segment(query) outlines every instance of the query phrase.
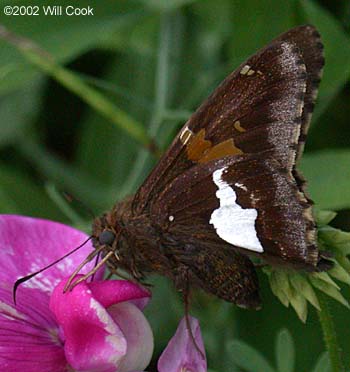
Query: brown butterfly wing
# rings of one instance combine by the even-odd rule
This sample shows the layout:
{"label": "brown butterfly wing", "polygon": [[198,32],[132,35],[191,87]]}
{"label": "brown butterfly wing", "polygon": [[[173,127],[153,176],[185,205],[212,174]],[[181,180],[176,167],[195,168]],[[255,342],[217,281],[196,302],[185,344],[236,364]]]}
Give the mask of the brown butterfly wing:
{"label": "brown butterfly wing", "polygon": [[[254,154],[250,155],[231,156],[198,165],[182,174],[169,184],[152,204],[150,210],[151,221],[160,228],[165,242],[175,237],[179,246],[184,248],[183,256],[186,256],[186,246],[190,245],[197,246],[197,254],[204,244],[212,246],[213,251],[220,244],[226,248],[235,247],[235,251],[245,254],[257,254],[271,263],[282,263],[292,266],[312,269],[317,263],[317,250],[312,249],[309,242],[310,222],[305,216],[307,205],[298,197],[299,191],[295,182],[291,180],[287,171],[268,153],[263,157]],[[226,186],[226,191],[235,196],[233,201],[229,194],[223,197],[231,203],[224,207],[225,201],[220,197],[218,184],[215,175],[222,170],[222,181]],[[222,216],[215,224],[215,213],[220,210]],[[188,264],[196,264],[192,257]],[[237,218],[228,218],[235,212]],[[232,209],[227,214],[225,208]],[[251,217],[253,211],[256,218]]]}
{"label": "brown butterfly wing", "polygon": [[229,155],[233,156],[270,151],[283,168],[294,174],[298,181],[303,182],[294,170],[297,151],[301,152],[304,139],[301,133],[306,134],[309,120],[310,107],[305,112],[304,101],[309,106],[314,102],[315,90],[323,62],[322,52],[318,35],[312,26],[300,26],[284,34],[250,58],[224,80],[214,92],[191,117],[174,140],[168,150],[135,195],[132,211],[136,214],[143,213],[150,203],[173,179],[196,164],[203,163]]}
{"label": "brown butterfly wing", "polygon": [[310,25],[299,27],[297,27],[285,33],[275,40],[287,40],[292,42],[298,47],[305,65],[307,74],[306,87],[304,98],[303,112],[301,120],[301,131],[298,143],[299,143],[298,158],[300,158],[306,138],[310,123],[315,102],[317,97],[318,89],[322,75],[324,63],[323,46],[320,35],[314,27]]}
{"label": "brown butterfly wing", "polygon": [[[147,213],[158,230],[162,245],[169,254],[190,269],[195,282],[208,291],[227,300],[246,307],[257,307],[259,303],[258,284],[254,268],[246,254],[256,253],[270,262],[274,262],[314,269],[318,261],[318,252],[315,241],[315,228],[310,209],[310,201],[305,194],[303,180],[295,168],[296,160],[300,157],[308,128],[323,64],[322,47],[318,33],[312,26],[302,26],[286,32],[250,58],[227,77],[208,99],[198,109],[184,126],[158,164],[133,198],[133,214]],[[219,218],[220,213],[225,217],[226,210],[221,205],[233,201],[236,211],[229,204],[227,209],[234,214],[238,211],[238,217]],[[226,201],[219,188],[223,185],[228,196]]]}
{"label": "brown butterfly wing", "polygon": [[221,243],[216,245],[211,242],[201,241],[195,241],[189,237],[189,239],[183,247],[177,258],[181,258],[181,264],[186,266],[190,271],[189,284],[197,286],[218,297],[242,307],[247,308],[259,309],[261,305],[257,275],[253,264],[247,256],[234,251],[231,247],[225,246]]}

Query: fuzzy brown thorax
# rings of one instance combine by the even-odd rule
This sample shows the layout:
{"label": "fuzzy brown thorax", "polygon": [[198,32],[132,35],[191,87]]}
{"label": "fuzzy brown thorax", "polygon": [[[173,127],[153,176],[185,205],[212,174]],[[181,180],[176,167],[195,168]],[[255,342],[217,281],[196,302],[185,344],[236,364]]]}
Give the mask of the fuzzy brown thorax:
{"label": "fuzzy brown thorax", "polygon": [[[112,210],[95,219],[93,225],[93,244],[96,250],[103,246],[102,254],[105,255],[112,250],[115,254],[106,262],[113,273],[120,268],[130,274],[133,278],[139,281],[143,280],[145,274],[154,272],[164,275],[170,276],[171,262],[167,257],[159,254],[159,250],[162,249],[159,235],[156,228],[151,222],[150,218],[146,215],[133,216],[131,209],[131,200],[114,205]],[[107,244],[102,244],[101,237],[108,231],[114,235],[114,240]]]}

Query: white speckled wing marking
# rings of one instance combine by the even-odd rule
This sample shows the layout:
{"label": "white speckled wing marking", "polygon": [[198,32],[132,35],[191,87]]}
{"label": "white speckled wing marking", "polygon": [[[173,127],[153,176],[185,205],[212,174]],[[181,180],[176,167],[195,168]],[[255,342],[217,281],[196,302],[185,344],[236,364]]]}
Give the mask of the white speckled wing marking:
{"label": "white speckled wing marking", "polygon": [[216,195],[220,201],[220,207],[211,214],[210,224],[213,224],[219,237],[233,245],[260,253],[264,251],[264,250],[257,236],[255,228],[255,223],[257,216],[257,211],[254,209],[244,209],[236,203],[236,194],[232,187],[223,180],[222,176],[227,167],[216,170],[213,174],[213,180],[218,188]]}

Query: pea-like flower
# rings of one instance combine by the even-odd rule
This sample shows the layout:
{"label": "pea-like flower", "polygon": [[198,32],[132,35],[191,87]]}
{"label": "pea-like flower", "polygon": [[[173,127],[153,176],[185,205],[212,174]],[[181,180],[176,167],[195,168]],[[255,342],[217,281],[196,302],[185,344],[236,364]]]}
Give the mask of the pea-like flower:
{"label": "pea-like flower", "polygon": [[[151,330],[142,310],[150,298],[150,293],[139,285],[128,281],[119,280],[101,281],[103,271],[96,273],[94,282],[81,282],[71,291],[62,293],[67,278],[74,269],[93,249],[90,243],[85,244],[82,248],[61,262],[39,274],[19,287],[17,294],[17,305],[13,304],[12,293],[13,283],[19,278],[46,266],[65,254],[67,250],[80,245],[87,237],[84,233],[67,226],[55,222],[18,216],[5,215],[0,217],[0,247],[2,254],[0,270],[0,370],[10,372],[24,371],[29,372],[63,372],[67,371],[116,372],[141,371],[148,366],[153,350],[153,338]],[[92,267],[93,263],[88,263],[81,273],[88,272]]]}
{"label": "pea-like flower", "polygon": [[[175,334],[169,342],[159,359],[158,364],[158,372],[207,372],[207,365],[201,332],[198,320],[192,317],[189,317],[189,327],[187,327],[185,318],[182,319]],[[190,328],[192,333],[193,338],[191,337]]]}

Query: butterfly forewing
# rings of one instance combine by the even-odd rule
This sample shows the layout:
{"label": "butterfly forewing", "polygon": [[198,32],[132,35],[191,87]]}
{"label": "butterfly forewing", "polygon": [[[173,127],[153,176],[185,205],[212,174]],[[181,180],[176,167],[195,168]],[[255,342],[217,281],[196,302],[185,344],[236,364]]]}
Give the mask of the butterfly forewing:
{"label": "butterfly forewing", "polygon": [[[281,166],[292,172],[295,165],[296,150],[300,150],[305,136],[300,136],[302,126],[305,135],[310,116],[304,112],[304,96],[308,104],[314,101],[316,87],[323,61],[322,53],[319,43],[319,36],[312,26],[302,26],[284,34],[245,62],[225,80],[192,116],[179,133],[168,150],[135,196],[133,207],[135,213],[140,213],[147,207],[148,203],[176,177],[196,164],[205,162],[228,155],[233,156],[270,151]],[[305,55],[310,72],[308,72],[303,55]],[[307,48],[311,48],[312,52],[303,51]]]}
{"label": "butterfly forewing", "polygon": [[301,156],[303,147],[311,119],[311,117],[317,95],[318,87],[322,76],[322,72],[324,64],[323,47],[319,33],[313,26],[304,26],[295,28],[287,32],[275,40],[287,40],[294,43],[298,48],[302,56],[302,58],[306,67],[307,76],[306,81],[306,89],[304,99],[303,111],[301,121],[301,132],[299,138],[298,158]]}

